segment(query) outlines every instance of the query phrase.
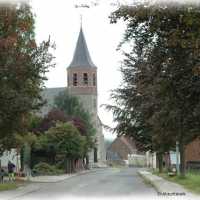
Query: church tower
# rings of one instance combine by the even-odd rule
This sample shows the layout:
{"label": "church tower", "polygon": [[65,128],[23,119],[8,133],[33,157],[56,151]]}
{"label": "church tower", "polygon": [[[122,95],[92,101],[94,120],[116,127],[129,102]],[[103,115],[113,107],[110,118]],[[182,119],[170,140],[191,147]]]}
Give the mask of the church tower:
{"label": "church tower", "polygon": [[72,61],[67,69],[67,74],[68,90],[70,94],[78,97],[82,103],[84,108],[91,114],[92,120],[94,127],[97,131],[95,138],[97,142],[97,146],[92,152],[91,151],[89,157],[91,165],[96,162],[100,162],[104,156],[104,138],[102,132],[102,128],[100,120],[98,117],[97,87],[97,68],[92,61],[90,56],[84,35],[83,31],[81,26],[75,50]]}
{"label": "church tower", "polygon": [[93,115],[97,114],[97,68],[93,63],[90,56],[87,46],[85,38],[83,32],[82,27],[81,27],[74,54],[73,58],[71,63],[67,69],[68,77],[67,75],[69,93],[73,95],[78,96],[86,109]]}

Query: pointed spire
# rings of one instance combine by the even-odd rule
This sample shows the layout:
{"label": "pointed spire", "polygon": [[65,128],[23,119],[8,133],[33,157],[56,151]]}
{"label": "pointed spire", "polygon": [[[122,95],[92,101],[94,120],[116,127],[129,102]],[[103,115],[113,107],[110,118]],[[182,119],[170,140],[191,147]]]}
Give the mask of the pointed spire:
{"label": "pointed spire", "polygon": [[78,39],[77,41],[75,50],[71,64],[70,63],[69,67],[96,67],[92,61],[88,50],[85,38],[83,32],[82,28],[82,24],[81,22],[81,26]]}

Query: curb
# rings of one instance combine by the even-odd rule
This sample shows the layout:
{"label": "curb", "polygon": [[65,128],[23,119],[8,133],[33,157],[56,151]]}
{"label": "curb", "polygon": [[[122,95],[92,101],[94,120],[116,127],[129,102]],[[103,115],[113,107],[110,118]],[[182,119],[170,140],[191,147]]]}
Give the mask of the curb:
{"label": "curb", "polygon": [[[21,197],[25,195],[30,193],[35,192],[41,189],[40,185],[35,185],[33,188],[32,185],[30,189],[28,186],[29,185],[23,185],[25,186],[21,186],[11,191],[15,191],[18,193],[16,194],[9,193],[11,192],[9,191],[4,191],[4,194],[0,195],[0,200],[2,196],[4,200],[10,200]],[[39,182],[33,181],[25,181],[30,184],[39,183],[52,183],[61,182],[67,179],[69,179],[73,177],[82,175],[94,172],[101,170],[103,169],[99,168],[97,169],[93,169],[85,171],[84,171],[77,173],[65,178],[65,179],[60,180],[51,182],[52,181],[47,182],[37,181]],[[28,188],[26,188],[27,186]]]}
{"label": "curb", "polygon": [[69,176],[63,178],[63,179],[51,181],[51,180],[47,181],[43,181],[41,180],[42,181],[36,180],[25,180],[25,182],[30,183],[54,183],[61,182],[76,176],[80,176],[85,174],[95,172],[103,169],[99,168],[98,169],[94,169],[82,171],[72,174],[69,174]]}
{"label": "curb", "polygon": [[152,186],[154,187],[157,192],[163,192],[158,188],[160,187],[156,187],[158,186],[154,183],[156,182],[154,182],[148,178],[140,171],[138,171],[139,176],[141,177],[148,183]]}
{"label": "curb", "polygon": [[177,195],[185,197],[188,199],[200,199],[200,196],[191,192],[186,189],[181,185],[164,179],[164,178],[157,176],[147,171],[138,171],[138,174],[146,181],[153,186],[158,193],[162,196],[169,196],[174,194],[175,196]]}

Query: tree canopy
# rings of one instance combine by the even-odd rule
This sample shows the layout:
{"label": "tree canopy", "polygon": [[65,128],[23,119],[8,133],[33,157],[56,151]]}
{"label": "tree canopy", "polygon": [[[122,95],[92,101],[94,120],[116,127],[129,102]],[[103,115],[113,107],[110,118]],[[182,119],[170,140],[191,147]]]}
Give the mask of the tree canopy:
{"label": "tree canopy", "polygon": [[55,126],[50,128],[46,133],[46,134],[41,135],[38,141],[35,145],[35,148],[40,149],[48,149],[51,147],[53,147],[56,153],[64,155],[69,158],[80,158],[84,156],[84,149],[86,142],[86,141],[85,137],[80,135],[79,131],[77,129],[74,125],[70,123],[66,123],[58,122]]}
{"label": "tree canopy", "polygon": [[130,52],[124,53],[125,57],[121,70],[123,77],[123,83],[122,87],[113,91],[112,96],[117,105],[107,105],[107,109],[113,110],[114,118],[118,123],[115,129],[119,134],[126,134],[131,135],[138,141],[143,141],[144,146],[155,151],[164,152],[174,148],[176,140],[179,142],[181,157],[181,172],[184,176],[184,149],[187,144],[199,136],[200,122],[199,123],[200,111],[200,81],[199,74],[200,54],[199,47],[200,35],[199,22],[200,15],[199,6],[190,4],[160,4],[155,5],[151,4],[147,5],[143,3],[131,6],[122,6],[111,15],[111,22],[114,23],[121,18],[126,22],[127,26],[122,43],[130,43]]}
{"label": "tree canopy", "polygon": [[35,40],[35,31],[34,26],[35,22],[33,14],[30,7],[27,3],[13,3],[11,4],[4,4],[0,6],[0,80],[1,87],[0,92],[0,143],[2,149],[13,147],[15,140],[15,133],[20,131],[21,133],[26,121],[26,117],[28,113],[38,109],[43,103],[41,95],[41,91],[44,85],[44,80],[46,80],[45,74],[52,65],[53,56],[49,52],[49,48],[52,47],[49,39],[46,41],[41,42],[41,44],[37,44]]}
{"label": "tree canopy", "polygon": [[59,109],[65,113],[65,114],[74,126],[80,131],[81,135],[85,136],[87,141],[86,145],[87,149],[85,150],[85,154],[86,156],[89,151],[89,150],[93,148],[95,144],[94,137],[96,131],[92,123],[92,120],[89,112],[85,110],[78,97],[70,95],[67,90],[62,92],[56,97],[54,102],[55,108]]}
{"label": "tree canopy", "polygon": [[81,133],[82,134],[91,137],[95,135],[95,130],[92,124],[92,120],[89,112],[85,110],[78,97],[70,95],[67,90],[62,92],[56,97],[55,98],[54,105],[56,109],[58,109],[64,112],[67,118],[78,128]]}

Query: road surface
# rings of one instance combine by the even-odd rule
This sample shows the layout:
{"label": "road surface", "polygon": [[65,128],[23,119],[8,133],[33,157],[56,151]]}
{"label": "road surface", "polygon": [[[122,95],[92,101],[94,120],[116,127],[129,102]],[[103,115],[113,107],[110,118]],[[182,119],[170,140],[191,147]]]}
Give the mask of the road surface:
{"label": "road surface", "polygon": [[155,197],[158,195],[155,191],[150,185],[146,184],[143,180],[137,173],[137,168],[107,168],[105,169],[100,169],[96,171],[81,175],[72,177],[63,181],[55,183],[33,183],[39,185],[38,189],[25,194],[23,196],[19,196],[14,200],[37,199],[46,199],[50,200],[61,199],[84,198],[84,199],[93,198],[103,198],[115,199],[117,198],[122,199],[126,198],[134,199],[138,199],[139,196],[150,199],[150,195]]}

